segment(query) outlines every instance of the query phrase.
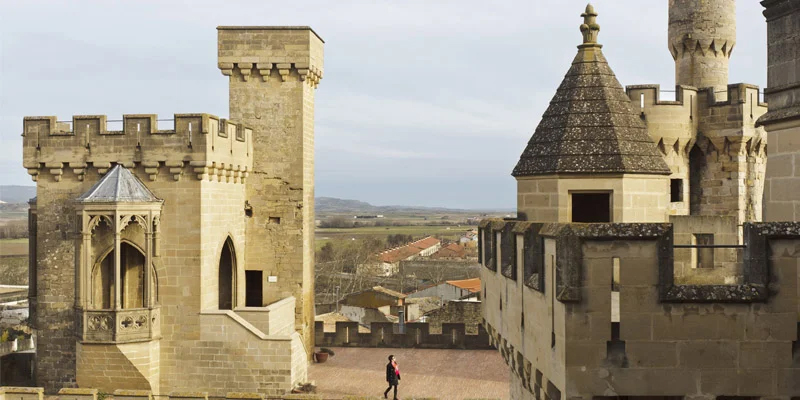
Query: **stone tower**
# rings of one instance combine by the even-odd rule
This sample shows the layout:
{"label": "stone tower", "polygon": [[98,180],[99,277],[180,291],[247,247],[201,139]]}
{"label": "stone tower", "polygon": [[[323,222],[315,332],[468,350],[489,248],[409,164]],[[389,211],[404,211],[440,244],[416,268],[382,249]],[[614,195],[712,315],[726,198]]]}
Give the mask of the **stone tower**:
{"label": "stone tower", "polygon": [[264,287],[265,305],[290,295],[296,298],[296,325],[307,349],[313,349],[314,305],[314,102],[315,90],[322,76],[323,62],[323,41],[310,27],[218,27],[218,62],[222,73],[229,77],[230,117],[252,126],[256,132],[253,145],[253,169],[246,193],[252,216],[247,220],[246,229],[247,252],[245,256],[249,268],[262,271],[263,275],[272,277]]}
{"label": "stone tower", "polygon": [[674,100],[661,100],[659,85],[636,85],[626,87],[628,95],[637,106],[640,116],[671,170],[667,210],[673,216],[732,217],[736,226],[751,221],[760,221],[762,217],[762,201],[766,155],[766,135],[763,129],[755,126],[755,121],[766,112],[766,104],[760,100],[758,86],[746,84],[728,84],[728,62],[735,43],[735,0],[669,0],[668,48],[675,60],[676,87]]}
{"label": "stone tower", "polygon": [[111,129],[105,115],[79,115],[63,122],[54,117],[25,117],[23,125],[23,165],[37,183],[37,198],[31,203],[30,308],[37,341],[36,380],[49,394],[70,386],[96,388],[109,393],[117,389],[149,390],[155,395],[192,391],[223,398],[228,392],[256,392],[273,398],[290,392],[297,384],[306,382],[313,335],[313,95],[321,76],[322,42],[309,27],[221,27],[219,31],[219,66],[230,79],[230,113],[242,120],[236,122],[207,114],[176,114],[171,125],[160,129],[157,115],[124,114],[120,130]]}
{"label": "stone tower", "polygon": [[764,15],[767,21],[768,53],[768,87],[765,91],[769,104],[769,111],[758,120],[758,124],[765,127],[768,132],[769,142],[769,155],[766,173],[765,200],[765,221],[800,221],[800,33],[797,28],[800,24],[800,3],[789,0],[765,0],[760,3],[765,7]]}
{"label": "stone tower", "polygon": [[584,22],[580,28],[583,35],[583,41],[569,69],[512,173],[518,183],[518,215],[527,220],[539,222],[666,222],[666,194],[670,171],[640,118],[608,64],[597,41],[600,26],[596,22],[597,14],[589,4],[583,14]]}
{"label": "stone tower", "polygon": [[669,0],[669,28],[668,33],[669,49],[676,64],[675,72],[676,84],[696,87],[701,89],[711,87],[723,96],[727,93],[729,59],[736,41],[735,0]]}

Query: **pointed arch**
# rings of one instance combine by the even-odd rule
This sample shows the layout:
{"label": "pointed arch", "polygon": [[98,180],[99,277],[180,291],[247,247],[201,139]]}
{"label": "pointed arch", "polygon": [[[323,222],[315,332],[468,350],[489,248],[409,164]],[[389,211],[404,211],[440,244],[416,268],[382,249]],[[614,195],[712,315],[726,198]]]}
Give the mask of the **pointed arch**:
{"label": "pointed arch", "polygon": [[[144,307],[144,282],[145,254],[139,246],[127,240],[121,240],[120,245],[120,272],[121,300],[120,304],[122,309],[139,308]],[[113,247],[109,247],[99,258],[92,268],[91,281],[90,303],[94,309],[113,309],[115,302],[115,292],[114,262],[115,256]]]}
{"label": "pointed arch", "polygon": [[222,246],[220,253],[218,268],[218,308],[222,310],[231,310],[235,307],[236,285],[236,273],[237,269],[235,248],[232,239],[228,236]]}

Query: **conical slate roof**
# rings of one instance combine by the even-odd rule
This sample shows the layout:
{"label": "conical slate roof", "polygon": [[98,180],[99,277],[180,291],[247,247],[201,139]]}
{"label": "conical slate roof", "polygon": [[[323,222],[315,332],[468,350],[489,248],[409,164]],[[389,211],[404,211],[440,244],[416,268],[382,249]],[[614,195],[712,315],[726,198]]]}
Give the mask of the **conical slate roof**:
{"label": "conical slate roof", "polygon": [[76,199],[81,202],[161,202],[140,180],[127,169],[120,165],[116,165],[85,193]]}
{"label": "conical slate roof", "polygon": [[514,177],[549,174],[574,173],[586,174],[605,173],[657,174],[662,175],[671,174],[668,167],[650,136],[645,125],[610,68],[596,39],[599,28],[595,21],[596,14],[589,4],[582,15],[585,20],[581,27],[585,42],[578,47],[579,51],[512,173]]}

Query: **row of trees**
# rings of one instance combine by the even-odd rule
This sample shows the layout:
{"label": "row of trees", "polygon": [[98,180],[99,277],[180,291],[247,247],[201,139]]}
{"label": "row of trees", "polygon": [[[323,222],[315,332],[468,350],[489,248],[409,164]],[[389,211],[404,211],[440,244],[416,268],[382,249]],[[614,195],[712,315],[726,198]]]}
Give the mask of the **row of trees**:
{"label": "row of trees", "polygon": [[28,238],[28,223],[27,219],[23,220],[13,220],[0,223],[0,239],[5,239]]}

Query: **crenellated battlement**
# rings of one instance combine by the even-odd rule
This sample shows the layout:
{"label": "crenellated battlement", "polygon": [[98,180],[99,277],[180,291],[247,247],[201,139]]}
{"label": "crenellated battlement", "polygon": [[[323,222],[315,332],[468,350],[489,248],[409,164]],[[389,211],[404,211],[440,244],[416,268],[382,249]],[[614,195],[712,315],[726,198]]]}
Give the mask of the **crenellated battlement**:
{"label": "crenellated battlement", "polygon": [[[662,100],[660,85],[626,85],[626,92],[635,107],[639,107],[642,119],[647,123],[649,131],[664,155],[674,154],[685,158],[696,142],[710,142],[719,148],[725,147],[725,143],[751,143],[746,147],[755,155],[764,150],[766,143],[755,130],[753,124],[767,109],[767,104],[761,100],[759,86],[743,83],[728,85],[726,94],[715,93],[713,88],[698,89],[692,86],[680,85],[675,86],[675,100]],[[698,138],[698,131],[703,133],[703,138]],[[755,135],[760,137],[751,140]]]}
{"label": "crenellated battlement", "polygon": [[[272,79],[286,82],[293,78],[306,83],[316,88],[323,76],[322,51],[323,40],[309,27],[302,26],[280,27],[245,26],[221,26],[217,28],[219,33],[218,49],[219,53],[218,66],[223,75],[243,81],[249,81],[251,77],[266,82]],[[274,45],[266,46],[267,43],[282,43],[282,45]]]}
{"label": "crenellated battlement", "polygon": [[169,130],[158,129],[159,120],[155,114],[129,114],[123,116],[121,130],[109,130],[109,121],[105,115],[76,115],[69,121],[60,121],[54,116],[25,117],[23,124],[23,140],[24,166],[35,181],[43,174],[52,175],[57,182],[67,167],[82,181],[87,168],[95,168],[103,175],[113,164],[121,164],[127,167],[142,165],[152,181],[156,180],[159,172],[166,171],[177,181],[183,173],[195,175],[197,179],[242,183],[252,169],[253,151],[253,130],[243,124],[208,114],[174,114],[174,128]]}

